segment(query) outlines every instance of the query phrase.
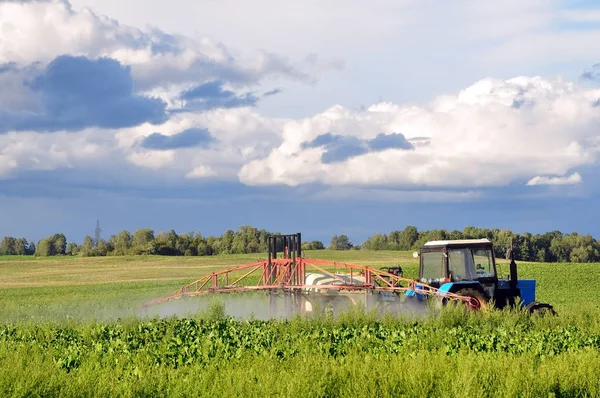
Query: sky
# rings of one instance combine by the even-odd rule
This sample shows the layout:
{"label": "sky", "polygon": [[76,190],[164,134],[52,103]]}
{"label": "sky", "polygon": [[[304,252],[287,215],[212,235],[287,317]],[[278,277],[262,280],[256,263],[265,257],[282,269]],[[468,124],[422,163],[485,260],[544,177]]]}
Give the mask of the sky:
{"label": "sky", "polygon": [[358,245],[369,236],[414,225],[419,229],[508,228],[516,232],[576,232],[599,237],[598,215],[600,136],[600,6],[592,1],[508,0],[504,2],[407,0],[308,0],[300,2],[221,0],[72,0],[0,1],[0,234],[36,240],[60,231],[71,241],[81,242],[86,234],[92,235],[98,219],[105,238],[124,229],[148,228],[215,235],[246,225],[284,233],[303,232],[303,239],[329,241],[334,234],[346,234]]}

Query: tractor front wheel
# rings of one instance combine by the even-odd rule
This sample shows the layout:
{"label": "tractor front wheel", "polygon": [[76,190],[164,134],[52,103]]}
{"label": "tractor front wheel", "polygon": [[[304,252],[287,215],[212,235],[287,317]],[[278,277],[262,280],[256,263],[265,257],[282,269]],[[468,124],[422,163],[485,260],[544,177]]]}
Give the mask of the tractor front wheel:
{"label": "tractor front wheel", "polygon": [[478,290],[471,288],[465,288],[456,292],[455,294],[463,296],[467,296],[475,299],[473,304],[475,305],[474,310],[481,310],[486,311],[489,307],[488,300],[485,295]]}

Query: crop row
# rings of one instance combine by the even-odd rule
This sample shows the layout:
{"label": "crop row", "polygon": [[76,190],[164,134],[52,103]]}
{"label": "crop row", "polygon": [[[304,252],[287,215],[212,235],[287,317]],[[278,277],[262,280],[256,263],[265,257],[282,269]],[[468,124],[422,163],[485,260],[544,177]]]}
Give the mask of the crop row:
{"label": "crop row", "polygon": [[65,369],[76,368],[86,356],[118,353],[129,356],[144,355],[154,364],[175,367],[241,358],[245,356],[262,356],[272,359],[284,359],[302,355],[324,355],[335,358],[353,354],[374,356],[425,351],[454,355],[462,351],[474,352],[519,354],[528,353],[540,356],[551,356],[581,350],[600,350],[600,334],[577,326],[559,326],[543,329],[523,329],[500,326],[488,331],[471,325],[456,325],[449,327],[438,327],[423,323],[391,323],[371,322],[360,325],[338,323],[266,321],[238,321],[231,319],[212,320],[189,318],[181,319],[173,318],[144,321],[128,324],[115,323],[80,326],[39,325],[25,327],[6,325],[0,327],[0,342],[8,347],[28,346],[52,352],[55,362]]}

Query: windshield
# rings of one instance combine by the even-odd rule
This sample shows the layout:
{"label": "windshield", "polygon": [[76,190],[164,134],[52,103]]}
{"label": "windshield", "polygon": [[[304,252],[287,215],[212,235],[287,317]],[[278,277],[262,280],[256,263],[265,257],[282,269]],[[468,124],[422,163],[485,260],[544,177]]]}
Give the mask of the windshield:
{"label": "windshield", "polygon": [[495,277],[494,271],[492,253],[491,249],[473,249],[463,248],[461,249],[448,249],[448,262],[450,277],[453,281],[468,280],[475,280],[481,278]]}

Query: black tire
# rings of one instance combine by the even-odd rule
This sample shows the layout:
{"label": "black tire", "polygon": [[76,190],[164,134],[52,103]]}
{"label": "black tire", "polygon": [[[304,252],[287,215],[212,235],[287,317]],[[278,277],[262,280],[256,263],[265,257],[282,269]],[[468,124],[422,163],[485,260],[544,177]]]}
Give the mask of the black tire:
{"label": "black tire", "polygon": [[557,316],[557,314],[552,305],[544,303],[532,302],[525,307],[529,314],[538,314],[542,316],[548,315]]}
{"label": "black tire", "polygon": [[478,290],[473,288],[464,288],[454,293],[462,296],[467,296],[476,299],[478,307],[474,308],[474,310],[480,310],[485,311],[489,309],[489,299],[482,293]]}

